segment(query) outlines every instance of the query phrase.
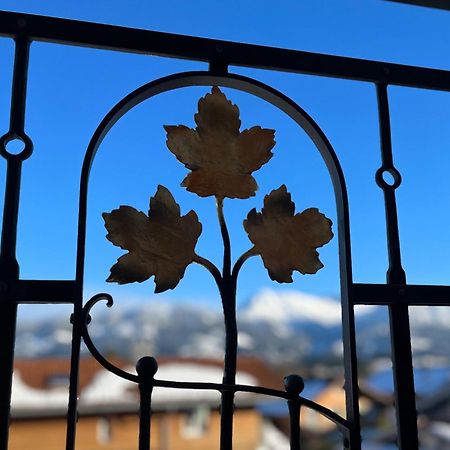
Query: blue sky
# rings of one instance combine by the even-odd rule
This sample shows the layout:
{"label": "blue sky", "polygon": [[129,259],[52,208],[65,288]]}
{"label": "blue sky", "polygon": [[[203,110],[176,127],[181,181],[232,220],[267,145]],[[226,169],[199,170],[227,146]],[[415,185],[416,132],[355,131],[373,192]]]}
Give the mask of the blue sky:
{"label": "blue sky", "polygon": [[[207,68],[203,63],[34,43],[31,52],[26,128],[36,147],[33,156],[24,163],[18,254],[24,278],[70,278],[74,277],[78,188],[82,159],[91,135],[107,111],[126,94],[150,80],[175,72]],[[375,0],[288,1],[278,8],[270,1],[187,2],[101,1],[78,2],[2,0],[1,9],[70,18],[355,57],[450,69],[450,13]],[[145,211],[158,183],[169,187],[185,213],[195,208],[205,228],[197,252],[220,264],[221,250],[213,199],[199,199],[179,186],[187,171],[166,148],[162,124],[185,124],[192,127],[197,99],[208,91],[204,88],[189,88],[161,95],[135,108],[113,128],[101,147],[93,168],[90,187],[86,271],[86,296],[105,290],[114,294],[119,300],[153,298],[153,282],[120,287],[104,283],[110,267],[122,253],[106,241],[101,214],[125,203]],[[410,283],[448,284],[450,240],[448,230],[450,204],[448,192],[450,94],[402,88],[390,89],[395,164],[403,176],[403,183],[397,192],[404,265]],[[351,209],[352,244],[355,281],[383,283],[387,266],[382,194],[373,179],[380,164],[377,113],[374,88],[371,84],[232,67],[231,72],[244,74],[270,84],[298,102],[324,130],[340,158],[348,185]],[[315,205],[336,223],[333,193],[325,167],[309,139],[282,113],[245,93],[224,89],[228,97],[240,106],[243,127],[258,125],[275,129],[277,143],[272,160],[255,174],[260,189],[255,199],[226,201],[225,208],[233,239],[234,259],[250,246],[241,224],[250,208],[261,208],[264,195],[286,182],[299,211]],[[243,268],[238,297],[241,303],[262,287],[293,288],[323,295],[338,296],[337,239],[320,251],[325,268],[314,276],[295,276],[295,284],[279,286],[270,281],[260,261],[255,258]],[[210,302],[217,298],[214,285],[205,271],[192,265],[176,290],[160,296],[168,300],[193,299]],[[13,48],[11,40],[1,38],[0,43],[0,125],[7,131]],[[5,178],[5,162],[0,160],[0,182]]]}

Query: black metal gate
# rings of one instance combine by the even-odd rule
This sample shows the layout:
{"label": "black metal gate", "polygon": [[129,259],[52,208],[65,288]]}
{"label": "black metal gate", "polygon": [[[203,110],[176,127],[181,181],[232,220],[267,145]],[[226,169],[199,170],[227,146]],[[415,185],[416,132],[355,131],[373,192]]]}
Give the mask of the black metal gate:
{"label": "black metal gate", "polygon": [[[394,166],[391,145],[389,108],[387,88],[392,85],[450,91],[450,72],[229,42],[15,13],[0,12],[0,35],[15,40],[15,57],[9,130],[0,139],[0,153],[7,163],[0,261],[0,327],[2,341],[0,355],[0,449],[7,450],[17,308],[20,303],[68,303],[73,305],[73,332],[66,449],[74,449],[77,415],[77,393],[80,346],[83,339],[96,359],[110,371],[139,385],[141,396],[139,450],[148,449],[150,445],[151,399],[153,386],[164,387],[216,390],[222,394],[222,424],[220,449],[232,449],[233,397],[236,392],[256,392],[287,400],[291,417],[291,449],[300,449],[299,413],[302,406],[312,408],[334,421],[343,434],[343,447],[353,450],[361,449],[354,311],[355,305],[385,305],[389,307],[399,449],[404,450],[418,449],[417,423],[408,307],[414,305],[450,305],[450,286],[408,285],[401,261],[395,192],[401,182],[401,175]],[[235,384],[233,374],[221,384],[174,382],[154,378],[158,367],[152,357],[142,358],[137,365],[137,375],[129,374],[112,365],[96,349],[89,337],[87,326],[90,308],[99,300],[113,301],[108,294],[98,294],[87,302],[83,302],[83,284],[86,230],[87,192],[90,168],[98,146],[112,125],[132,107],[156,94],[180,87],[196,85],[205,86],[217,85],[239,89],[260,97],[287,113],[309,136],[316,146],[328,168],[334,186],[337,208],[345,371],[346,419],[300,396],[303,382],[296,376],[286,377],[286,392]],[[75,280],[26,280],[19,277],[19,263],[16,258],[16,239],[22,164],[33,152],[32,139],[26,134],[25,115],[28,59],[30,44],[37,41],[197,60],[209,63],[209,71],[175,74],[149,83],[129,94],[108,113],[95,132],[86,153],[81,176],[79,210],[76,275]],[[386,284],[359,284],[352,281],[348,201],[344,177],[338,160],[327,138],[311,117],[290,99],[274,89],[255,80],[228,72],[229,66],[241,66],[362,81],[376,85],[381,139],[381,165],[375,175],[376,182],[384,194],[389,262]],[[23,142],[23,150],[16,155],[8,151],[7,144],[15,139]],[[387,173],[393,177],[393,183],[387,183],[383,177]],[[217,279],[224,283],[225,276],[216,273]]]}

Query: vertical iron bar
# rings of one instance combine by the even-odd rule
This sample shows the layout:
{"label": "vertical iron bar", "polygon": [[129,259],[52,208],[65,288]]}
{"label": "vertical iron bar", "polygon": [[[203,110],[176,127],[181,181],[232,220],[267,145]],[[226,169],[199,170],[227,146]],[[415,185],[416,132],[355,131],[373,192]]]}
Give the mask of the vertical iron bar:
{"label": "vertical iron bar", "polygon": [[348,196],[342,171],[336,158],[334,163],[337,168],[333,175],[333,183],[335,187],[338,218],[338,226],[340,270],[341,303],[342,309],[342,330],[345,384],[346,418],[352,425],[348,438],[345,442],[349,450],[361,450],[361,431],[359,403],[358,366],[356,347],[356,334],[354,304],[351,251]]}
{"label": "vertical iron bar", "polygon": [[[221,293],[225,322],[225,348],[224,369],[223,384],[234,385],[236,376],[237,364],[237,334],[236,311],[236,292],[235,283],[228,277],[223,277]],[[221,423],[220,450],[232,450],[233,423],[234,407],[234,399],[235,393],[232,391],[226,391],[222,393],[221,408]]]}
{"label": "vertical iron bar", "polygon": [[[407,304],[389,304],[389,311],[394,382],[398,440],[399,450],[418,450],[418,441],[417,418],[415,399],[414,376],[412,358],[410,325],[408,308]],[[380,134],[382,158],[382,166],[377,172],[376,179],[384,194],[389,265],[387,273],[387,283],[399,286],[398,296],[402,295],[402,288],[406,283],[406,276],[401,263],[401,258],[395,190],[401,183],[400,175],[393,165],[390,124],[388,97],[386,84],[377,84],[377,92],[380,127]],[[382,177],[385,172],[389,172],[394,178],[393,184],[388,184]]]}
{"label": "vertical iron bar", "polygon": [[[7,173],[5,191],[5,197],[0,256],[1,254],[2,273],[10,272],[13,277],[18,277],[19,267],[16,258],[17,223],[18,217],[22,161],[31,155],[32,149],[31,142],[24,132],[26,97],[27,80],[30,42],[26,38],[18,37],[15,41],[15,54],[10,113],[10,129],[0,140],[0,153],[7,161]],[[17,155],[9,153],[6,146],[13,139],[20,139],[26,147]]]}
{"label": "vertical iron bar", "polygon": [[[32,143],[24,131],[25,113],[25,104],[30,43],[27,38],[17,37],[15,41],[15,55],[10,114],[10,129],[0,140],[0,153],[7,161],[7,169],[3,218],[0,251],[0,328],[2,335],[2,342],[0,348],[0,407],[0,450],[7,450],[8,446],[11,396],[15,338],[17,315],[17,301],[7,301],[2,295],[8,288],[8,283],[19,279],[19,266],[16,256],[17,227],[19,208],[22,161],[31,155],[32,149]],[[24,149],[17,155],[9,153],[6,147],[7,143],[14,139],[20,139],[25,145]]]}
{"label": "vertical iron bar", "polygon": [[74,305],[74,311],[71,316],[72,330],[71,358],[70,369],[69,394],[67,419],[66,442],[66,450],[75,450],[76,426],[78,419],[78,412],[77,408],[78,402],[78,387],[79,365],[81,342],[82,312],[81,295],[79,286],[77,286],[77,292]]}
{"label": "vertical iron bar", "polygon": [[10,409],[12,382],[12,377],[14,358],[14,344],[16,327],[17,309],[17,304],[13,303],[6,303],[2,301],[0,304],[0,325],[2,332],[2,348],[0,351],[0,376],[2,380],[0,388],[0,450],[8,450]]}
{"label": "vertical iron bar", "polygon": [[87,207],[88,182],[90,169],[90,164],[86,165],[84,162],[80,179],[80,189],[78,219],[77,253],[76,260],[76,283],[74,305],[74,311],[71,319],[72,325],[72,337],[71,354],[70,375],[69,394],[67,424],[66,439],[66,450],[74,450],[75,446],[76,430],[76,425],[78,418],[78,382],[79,376],[80,354],[83,320],[83,293],[84,273],[85,251],[86,231]]}
{"label": "vertical iron bar", "polygon": [[19,265],[16,256],[17,225],[19,208],[22,160],[13,158],[7,160],[7,169],[5,190],[3,219],[0,256],[0,271],[2,280],[18,279],[19,275]]}
{"label": "vertical iron bar", "polygon": [[80,241],[84,243],[85,235],[86,211],[86,203],[87,193],[81,189],[78,225],[78,235],[76,273],[76,282],[73,314],[71,315],[72,331],[71,356],[68,407],[66,437],[66,450],[75,450],[76,426],[78,419],[78,386],[81,344],[83,320],[83,291],[84,269],[84,261],[85,255],[84,246],[80,247]]}
{"label": "vertical iron bar", "polygon": [[151,399],[153,388],[153,380],[158,368],[156,360],[152,357],[143,357],[138,362],[136,366],[136,370],[139,377],[140,405],[139,422],[139,450],[150,450],[151,419],[152,412],[151,407]]}
{"label": "vertical iron bar", "polygon": [[[343,326],[342,330],[344,353],[345,387],[346,409],[347,420],[353,425],[350,431],[350,440],[347,442],[349,450],[361,450],[361,430],[359,404],[359,391],[357,367],[356,341],[355,320],[354,308],[351,295],[349,291],[349,286],[350,282],[343,276],[343,272],[350,277],[347,269],[351,266],[341,267],[341,285],[342,307],[342,322]],[[349,238],[346,243],[342,243],[342,248],[350,243]]]}
{"label": "vertical iron bar", "polygon": [[15,39],[15,51],[14,70],[12,92],[10,116],[10,131],[18,135],[23,134],[25,127],[25,120],[26,98],[28,71],[30,42],[27,37],[19,36]]}
{"label": "vertical iron bar", "polygon": [[[231,243],[223,211],[223,198],[217,198],[217,211],[224,248],[222,279],[219,286],[223,309],[225,325],[225,350],[223,384],[234,385],[235,383],[237,363],[237,340],[236,303],[236,280],[232,277],[231,270]],[[236,392],[230,391],[222,392],[221,405],[221,421],[220,450],[232,450],[233,432],[234,398]]]}
{"label": "vertical iron bar", "polygon": [[301,450],[300,437],[300,407],[301,407],[299,399],[292,399],[288,401],[288,405],[290,417],[290,450]]}
{"label": "vertical iron bar", "polygon": [[152,386],[145,383],[140,383],[139,386],[140,397],[139,420],[139,443],[138,450],[149,450],[150,448],[151,417],[151,404]]}
{"label": "vertical iron bar", "polygon": [[301,445],[300,442],[300,415],[301,403],[300,394],[304,388],[304,381],[299,375],[293,374],[284,378],[284,384],[286,392],[291,395],[288,401],[288,404],[290,420],[290,450],[300,450]]}

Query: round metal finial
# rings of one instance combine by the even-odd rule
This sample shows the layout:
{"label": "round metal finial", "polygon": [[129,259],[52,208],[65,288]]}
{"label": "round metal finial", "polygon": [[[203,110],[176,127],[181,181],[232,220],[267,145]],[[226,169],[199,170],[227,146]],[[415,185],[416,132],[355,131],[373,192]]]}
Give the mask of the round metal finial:
{"label": "round metal finial", "polygon": [[153,378],[156,373],[158,369],[158,365],[156,359],[150,356],[146,356],[139,359],[136,365],[136,370],[138,374],[141,378]]}
{"label": "round metal finial", "polygon": [[296,374],[292,374],[287,376],[284,378],[284,383],[285,389],[289,394],[293,394],[298,395],[303,391],[304,387],[304,381],[302,377]]}

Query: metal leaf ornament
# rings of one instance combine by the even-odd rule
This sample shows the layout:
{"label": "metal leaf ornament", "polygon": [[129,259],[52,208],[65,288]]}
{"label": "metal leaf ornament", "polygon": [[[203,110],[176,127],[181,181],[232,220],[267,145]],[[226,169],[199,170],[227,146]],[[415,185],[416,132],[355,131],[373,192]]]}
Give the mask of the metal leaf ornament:
{"label": "metal leaf ornament", "polygon": [[148,215],[129,206],[123,206],[109,213],[102,213],[108,233],[106,237],[115,245],[129,252],[121,256],[116,264],[112,266],[110,275],[107,281],[121,284],[144,281],[154,275],[156,293],[175,288],[184,274],[186,267],[193,261],[195,254],[194,249],[202,230],[202,226],[195,212],[191,210],[188,214],[181,216],[179,206],[168,189],[159,185],[155,196],[150,198],[150,207]]}
{"label": "metal leaf ornament", "polygon": [[313,274],[323,267],[316,249],[326,244],[332,239],[333,235],[331,230],[332,222],[315,208],[310,208],[300,213],[295,214],[295,205],[291,200],[291,196],[284,185],[265,196],[264,207],[259,214],[252,208],[243,224],[254,246],[254,251],[260,254],[271,279],[275,281],[289,283],[293,281],[292,275],[294,269],[304,274]]}
{"label": "metal leaf ornament", "polygon": [[202,197],[212,196],[244,199],[255,195],[257,188],[257,183],[251,174],[267,162],[273,155],[271,151],[275,144],[274,137],[275,131],[255,126],[240,132],[239,108],[228,100],[218,87],[214,86],[211,92],[198,101],[198,113],[194,116],[197,126],[194,130],[182,125],[175,126],[169,125],[164,126],[167,133],[167,145],[170,151],[191,171],[183,181],[182,186]]}

